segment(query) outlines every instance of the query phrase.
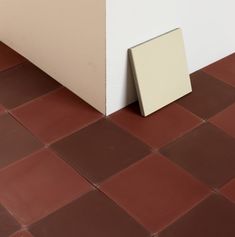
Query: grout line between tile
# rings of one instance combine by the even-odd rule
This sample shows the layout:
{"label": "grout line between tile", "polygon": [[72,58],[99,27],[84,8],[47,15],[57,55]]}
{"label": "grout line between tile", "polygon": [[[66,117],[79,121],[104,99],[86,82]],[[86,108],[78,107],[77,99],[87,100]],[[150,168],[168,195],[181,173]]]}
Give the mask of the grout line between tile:
{"label": "grout line between tile", "polygon": [[162,228],[157,232],[155,233],[157,234],[161,233],[164,230],[169,226],[171,225],[180,219],[195,208],[208,198],[212,195],[212,192],[211,192],[206,195],[200,200],[193,205],[192,206],[192,207],[187,210],[179,215],[174,220],[169,223],[164,227]]}
{"label": "grout line between tile", "polygon": [[50,146],[55,143],[73,134],[91,125],[94,123],[95,123],[104,118],[106,117],[103,114],[102,116],[94,120],[89,122],[78,128],[68,133],[67,134],[55,139],[48,143],[45,143],[44,141],[45,146],[49,147]]}
{"label": "grout line between tile", "polygon": [[[207,121],[199,117],[190,111],[189,111],[185,108],[183,106],[179,105],[182,109],[191,114],[195,117],[199,119],[199,123],[194,126],[186,130],[177,136],[177,137],[170,140],[164,144],[156,148],[151,145],[142,138],[134,133],[133,133],[127,128],[118,123],[112,121],[111,117],[107,117],[108,120],[120,128],[126,131],[130,134],[138,139],[146,145],[150,147],[153,151],[158,150],[159,150],[163,147],[182,137],[196,128],[200,126]],[[176,105],[178,106],[178,104]]]}
{"label": "grout line between tile", "polygon": [[26,58],[26,60],[17,64],[10,67],[11,68],[7,68],[5,69],[0,71],[0,76],[2,73],[6,73],[7,72],[15,69],[22,66],[24,64],[30,61],[27,60]]}
{"label": "grout line between tile", "polygon": [[12,114],[14,111],[28,105],[29,104],[35,101],[40,100],[49,95],[57,92],[58,91],[63,89],[64,87],[61,85],[59,85],[59,87],[52,90],[40,96],[33,99],[22,104],[11,109],[7,109],[8,112]]}
{"label": "grout line between tile", "polygon": [[[202,72],[208,75],[221,82],[223,82],[223,83],[232,87],[235,88],[235,86],[221,79],[217,76],[215,76],[205,71],[204,70],[205,66],[204,68],[199,70],[204,71]],[[210,66],[209,64],[207,67]]]}

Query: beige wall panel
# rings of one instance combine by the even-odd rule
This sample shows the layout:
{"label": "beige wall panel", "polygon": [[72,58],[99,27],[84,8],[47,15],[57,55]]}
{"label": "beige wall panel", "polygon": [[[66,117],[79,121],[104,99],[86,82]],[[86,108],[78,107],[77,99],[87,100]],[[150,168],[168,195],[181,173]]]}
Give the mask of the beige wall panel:
{"label": "beige wall panel", "polygon": [[71,0],[67,1],[61,0],[42,0],[38,1],[32,0],[0,0],[0,40],[25,56],[39,67],[93,106],[103,113],[105,113],[105,38],[105,20],[105,0]]}
{"label": "beige wall panel", "polygon": [[130,49],[130,53],[135,79],[141,111],[143,116],[146,116],[165,106],[192,91],[187,65],[182,34],[181,29],[177,29]]}

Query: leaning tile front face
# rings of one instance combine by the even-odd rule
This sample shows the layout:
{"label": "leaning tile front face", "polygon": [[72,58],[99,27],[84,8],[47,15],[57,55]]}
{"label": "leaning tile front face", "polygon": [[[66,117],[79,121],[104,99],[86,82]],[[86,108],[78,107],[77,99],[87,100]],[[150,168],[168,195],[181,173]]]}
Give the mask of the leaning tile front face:
{"label": "leaning tile front face", "polygon": [[43,150],[0,172],[0,201],[17,219],[21,224],[28,225],[36,221],[68,203],[85,193],[91,190],[91,186],[68,165],[48,150]]}
{"label": "leaning tile front face", "polygon": [[90,180],[95,183],[99,183],[119,171],[139,160],[149,153],[149,148],[134,137],[124,131],[107,120],[103,119],[91,125],[52,145],[52,148],[67,162],[74,167],[77,171]]}
{"label": "leaning tile front face", "polygon": [[6,210],[0,205],[0,236],[3,237],[8,237],[12,234],[19,229],[20,229],[20,226]]}
{"label": "leaning tile front face", "polygon": [[117,175],[108,180],[101,186],[101,190],[105,192],[108,196],[116,202],[138,221],[141,223],[152,232],[154,233],[160,230],[191,208],[208,194],[209,190],[208,188],[194,179],[184,171],[176,166],[160,155],[151,155]]}
{"label": "leaning tile front face", "polygon": [[178,103],[202,118],[207,119],[224,109],[228,106],[235,102],[235,88],[232,87],[214,78],[207,74],[202,71],[197,71],[191,75],[193,89],[192,93],[178,100]]}
{"label": "leaning tile front face", "polygon": [[153,148],[158,148],[181,136],[186,132],[190,130],[199,125],[202,121],[198,118],[180,106],[174,103],[172,103],[159,111],[151,115],[146,118],[144,118],[139,114],[138,105],[134,104],[116,113],[111,116],[111,120],[131,133],[138,137]]}
{"label": "leaning tile front face", "polygon": [[205,237],[219,237],[223,236],[230,237],[235,237],[235,205],[227,200],[221,196],[213,195],[201,203],[184,216],[174,223],[161,233],[160,232],[159,237]]}
{"label": "leaning tile front face", "polygon": [[27,231],[20,231],[18,232],[17,232],[14,234],[9,237],[34,237]]}
{"label": "leaning tile front face", "polygon": [[179,98],[191,92],[191,87],[184,48],[182,33],[180,29],[176,29],[172,31],[130,49],[130,56],[139,99],[142,115],[146,116],[156,111]]}
{"label": "leaning tile front face", "polygon": [[235,138],[235,104],[233,104],[226,109],[220,113],[211,118],[210,121],[211,122],[218,127],[227,133]]}
{"label": "leaning tile front face", "polygon": [[50,143],[55,140],[68,134],[96,120],[102,116],[102,115],[71,92],[64,88],[43,97],[36,100],[24,106],[17,109],[13,110],[13,115],[22,122],[22,124],[28,128],[37,136],[46,143]]}
{"label": "leaning tile front face", "polygon": [[235,139],[226,134],[222,131],[214,126],[208,123],[206,123],[195,129],[191,132],[181,138],[161,149],[161,153],[168,157],[168,158],[181,166],[192,174],[199,179],[205,182],[209,185],[215,187],[220,187],[234,177],[235,177]]}
{"label": "leaning tile front face", "polygon": [[22,57],[22,56],[17,53],[1,42],[0,43],[0,72],[8,69],[26,61],[26,59]]}
{"label": "leaning tile front face", "polygon": [[98,191],[94,191],[89,193],[67,206],[30,227],[30,230],[34,237],[63,237],[67,236],[72,237],[120,237],[151,237],[146,230],[138,224],[120,208],[114,203]]}
{"label": "leaning tile front face", "polygon": [[13,118],[9,115],[5,114],[0,116],[0,168],[4,167],[13,162],[20,159],[29,154],[37,150],[42,147],[42,145],[32,134]]}
{"label": "leaning tile front face", "polygon": [[205,72],[211,75],[216,78],[221,80],[235,87],[235,53],[232,54],[208,66],[202,69]]}
{"label": "leaning tile front face", "polygon": [[11,109],[22,104],[40,96],[49,92],[61,86],[53,79],[39,69],[31,63],[27,62],[13,69],[7,71],[0,74],[0,101],[6,108]]}
{"label": "leaning tile front face", "polygon": [[222,187],[221,192],[224,195],[233,202],[235,203],[235,177],[234,179],[229,182],[229,183]]}

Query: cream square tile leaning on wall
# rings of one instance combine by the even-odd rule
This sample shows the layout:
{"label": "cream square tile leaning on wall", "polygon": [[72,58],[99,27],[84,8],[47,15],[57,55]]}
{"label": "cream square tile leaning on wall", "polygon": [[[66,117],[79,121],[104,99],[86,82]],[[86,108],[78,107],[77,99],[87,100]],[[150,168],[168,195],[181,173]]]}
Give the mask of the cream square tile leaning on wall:
{"label": "cream square tile leaning on wall", "polygon": [[128,62],[127,49],[178,27],[183,29],[187,56],[190,73],[235,51],[235,29],[232,24],[235,20],[233,12],[235,5],[235,0],[216,1],[212,0],[203,1],[183,0],[74,0],[67,1],[61,0],[42,0],[38,1],[26,0],[0,0],[0,40],[22,54],[57,80],[101,112],[108,115],[124,107],[137,99]]}

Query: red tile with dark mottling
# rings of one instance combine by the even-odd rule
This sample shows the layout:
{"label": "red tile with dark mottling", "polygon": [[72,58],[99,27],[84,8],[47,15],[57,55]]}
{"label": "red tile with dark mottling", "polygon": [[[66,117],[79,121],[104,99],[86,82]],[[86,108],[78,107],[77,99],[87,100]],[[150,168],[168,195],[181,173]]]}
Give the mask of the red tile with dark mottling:
{"label": "red tile with dark mottling", "polygon": [[33,101],[19,108],[12,111],[13,115],[26,127],[31,130],[33,134],[34,134],[44,142],[49,143],[70,133],[81,128],[89,123],[93,122],[102,117],[102,115],[79,98],[71,92],[64,88],[63,88],[53,93]]}
{"label": "red tile with dark mottling", "polygon": [[60,84],[39,69],[31,63],[27,62],[11,70],[5,71],[7,72],[0,73],[0,101],[6,108],[11,109],[27,102],[38,97],[56,89],[61,86]]}
{"label": "red tile with dark mottling", "polygon": [[221,80],[235,87],[235,53],[232,54],[202,69],[205,72],[216,78]]}
{"label": "red tile with dark mottling", "polygon": [[26,59],[4,44],[5,43],[0,42],[0,72],[8,69],[13,67],[26,61]]}
{"label": "red tile with dark mottling", "polygon": [[91,190],[91,186],[68,165],[54,154],[48,150],[43,150],[5,169],[4,171],[0,172],[0,201],[17,219],[21,224],[28,225],[36,221],[75,199],[85,193]]}
{"label": "red tile with dark mottling", "polygon": [[170,162],[165,158],[159,155],[151,155],[117,175],[108,180],[101,186],[101,190],[105,192],[108,196],[116,202],[138,221],[141,223],[153,233],[158,231],[165,227],[196,204],[208,195],[210,189],[193,178],[184,171]]}
{"label": "red tile with dark mottling", "polygon": [[172,104],[149,116],[145,118],[141,116],[139,110],[138,105],[136,103],[113,114],[110,119],[114,122],[120,126],[141,139],[148,144],[154,148],[158,148],[181,136],[188,131],[199,125],[201,122],[201,120],[180,106],[176,104]]}

